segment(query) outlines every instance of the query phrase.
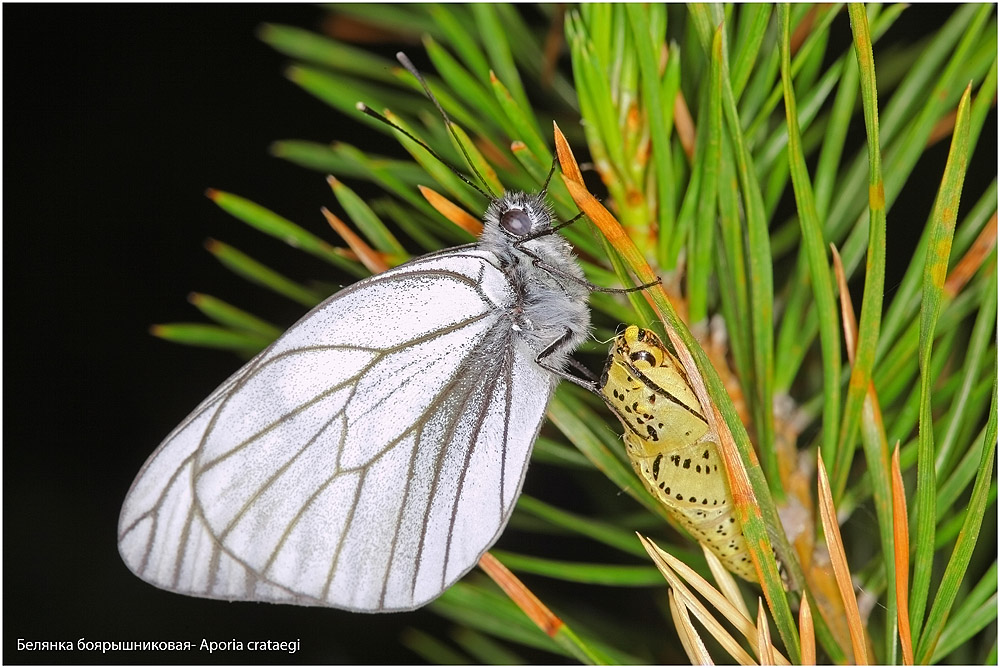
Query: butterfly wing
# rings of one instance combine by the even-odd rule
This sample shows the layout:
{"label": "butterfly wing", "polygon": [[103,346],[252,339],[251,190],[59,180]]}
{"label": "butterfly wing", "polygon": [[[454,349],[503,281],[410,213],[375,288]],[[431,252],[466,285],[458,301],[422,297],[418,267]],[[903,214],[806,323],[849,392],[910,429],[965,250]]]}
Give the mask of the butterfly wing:
{"label": "butterfly wing", "polygon": [[424,258],[348,287],[317,307],[210,396],[150,457],[126,498],[119,524],[119,550],[132,571],[153,584],[180,593],[216,598],[333,606],[360,611],[410,610],[431,600],[467,572],[498,537],[513,508],[554,381],[519,341],[507,318],[516,296],[492,254],[473,250]]}

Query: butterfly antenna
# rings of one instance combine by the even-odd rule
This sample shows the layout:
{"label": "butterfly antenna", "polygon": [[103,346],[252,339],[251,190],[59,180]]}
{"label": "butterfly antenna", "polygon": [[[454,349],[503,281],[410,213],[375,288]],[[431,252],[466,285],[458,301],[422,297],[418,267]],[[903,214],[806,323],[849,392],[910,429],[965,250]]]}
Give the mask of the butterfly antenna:
{"label": "butterfly antenna", "polygon": [[546,194],[551,178],[553,177],[557,162],[557,156],[554,155],[551,165],[545,180],[543,184],[541,192]]}
{"label": "butterfly antenna", "polygon": [[[476,167],[454,129],[452,121],[434,95],[423,77],[409,59],[403,52],[397,52],[396,58],[420,84],[428,97],[440,113],[445,122],[447,128],[455,140],[472,171],[489,193],[490,199],[496,199],[497,195],[492,190],[485,179]],[[479,191],[484,192],[477,187]]]}
{"label": "butterfly antenna", "polygon": [[458,176],[462,181],[486,198],[492,200],[497,198],[489,192],[485,191],[442,157],[427,144],[422,140],[398,125],[389,119],[375,111],[362,102],[358,102],[355,107],[363,113],[385,124],[404,135],[421,146],[436,159]]}

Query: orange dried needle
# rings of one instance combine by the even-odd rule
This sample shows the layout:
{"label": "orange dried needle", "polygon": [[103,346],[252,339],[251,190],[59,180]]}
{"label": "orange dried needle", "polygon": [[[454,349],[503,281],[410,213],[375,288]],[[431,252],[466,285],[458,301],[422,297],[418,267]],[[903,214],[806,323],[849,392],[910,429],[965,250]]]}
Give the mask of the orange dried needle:
{"label": "orange dried needle", "polygon": [[868,665],[864,630],[840,532],[828,476],[822,456],[818,455],[818,500],[822,522],[832,565],[845,610],[852,643],[854,658],[857,665]]}
{"label": "orange dried needle", "polygon": [[323,206],[321,211],[333,230],[346,242],[362,264],[374,274],[382,273],[387,270],[389,266],[382,255],[373,249],[358,235],[338,217]]}
{"label": "orange dried needle", "polygon": [[814,625],[810,606],[808,602],[808,598],[804,597],[801,602],[799,614],[799,631],[801,647],[801,653],[802,665],[816,665],[816,647]]}
{"label": "orange dried needle", "polygon": [[997,212],[994,213],[967,252],[953,268],[946,280],[944,288],[946,294],[952,297],[956,296],[982,265],[985,260],[996,246],[997,236]]}
{"label": "orange dried needle", "polygon": [[572,180],[581,185],[583,184],[583,178],[579,166],[565,137],[556,123],[553,122],[554,137],[555,141],[557,155],[564,177]]}
{"label": "orange dried needle", "polygon": [[846,346],[850,364],[854,363],[858,331],[855,313],[848,288],[844,268],[836,246],[831,242],[830,246],[832,254],[835,275],[838,285],[840,297],[841,313]]}
{"label": "orange dried needle", "polygon": [[896,578],[895,584],[897,604],[898,625],[904,664],[913,665],[914,659],[908,605],[909,543],[908,522],[905,492],[901,475],[899,441],[897,440],[891,463],[893,520],[895,572]]}
{"label": "orange dried needle", "polygon": [[695,146],[696,130],[694,122],[682,92],[678,91],[674,101],[674,122],[678,137],[689,162],[693,161],[695,150]]}
{"label": "orange dried needle", "polygon": [[563,625],[562,620],[558,617],[533,594],[520,580],[491,554],[488,552],[480,558],[479,565],[538,627],[550,637],[554,637]]}
{"label": "orange dried needle", "polygon": [[476,237],[482,233],[482,223],[463,209],[429,187],[420,185],[418,187],[421,193],[432,206],[447,219]]}

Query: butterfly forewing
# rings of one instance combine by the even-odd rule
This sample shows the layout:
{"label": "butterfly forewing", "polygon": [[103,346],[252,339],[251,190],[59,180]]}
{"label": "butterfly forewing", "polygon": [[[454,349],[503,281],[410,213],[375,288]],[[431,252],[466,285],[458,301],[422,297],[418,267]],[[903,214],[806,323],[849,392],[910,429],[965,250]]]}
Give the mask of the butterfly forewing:
{"label": "butterfly forewing", "polygon": [[491,252],[457,250],[424,258],[348,287],[312,311],[220,388],[165,441],[146,464],[126,498],[119,525],[120,552],[132,570],[159,587],[199,596],[333,606],[365,611],[406,610],[430,601],[471,568],[504,527],[519,491],[531,448],[556,380],[535,362],[535,354],[516,338],[508,318],[518,296]]}

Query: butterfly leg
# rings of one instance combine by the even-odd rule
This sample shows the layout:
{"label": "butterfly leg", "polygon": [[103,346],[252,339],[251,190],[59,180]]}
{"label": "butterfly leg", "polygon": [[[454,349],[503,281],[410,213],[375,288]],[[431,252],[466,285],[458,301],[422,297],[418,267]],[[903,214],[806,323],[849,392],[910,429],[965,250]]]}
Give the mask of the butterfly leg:
{"label": "butterfly leg", "polygon": [[587,367],[577,360],[573,358],[569,358],[569,363],[586,378],[592,381],[596,382],[597,378]]}
{"label": "butterfly leg", "polygon": [[[531,259],[533,266],[538,267],[555,276],[568,280],[586,287],[589,291],[614,294],[622,294],[641,291],[662,283],[662,279],[658,277],[655,281],[637,286],[626,288],[608,288],[596,285],[590,282],[567,273],[552,265],[543,261],[538,255],[523,247],[523,243],[540,235],[535,235],[514,243],[515,248]],[[557,228],[551,228],[547,233],[553,232]]]}
{"label": "butterfly leg", "polygon": [[566,345],[573,334],[571,329],[567,327],[561,336],[551,343],[537,355],[535,361],[539,366],[560,378],[573,383],[589,391],[597,393],[599,389],[592,373],[576,360],[570,358],[569,362],[575,368],[582,371],[588,378],[581,378],[570,373],[549,363],[546,359]]}

